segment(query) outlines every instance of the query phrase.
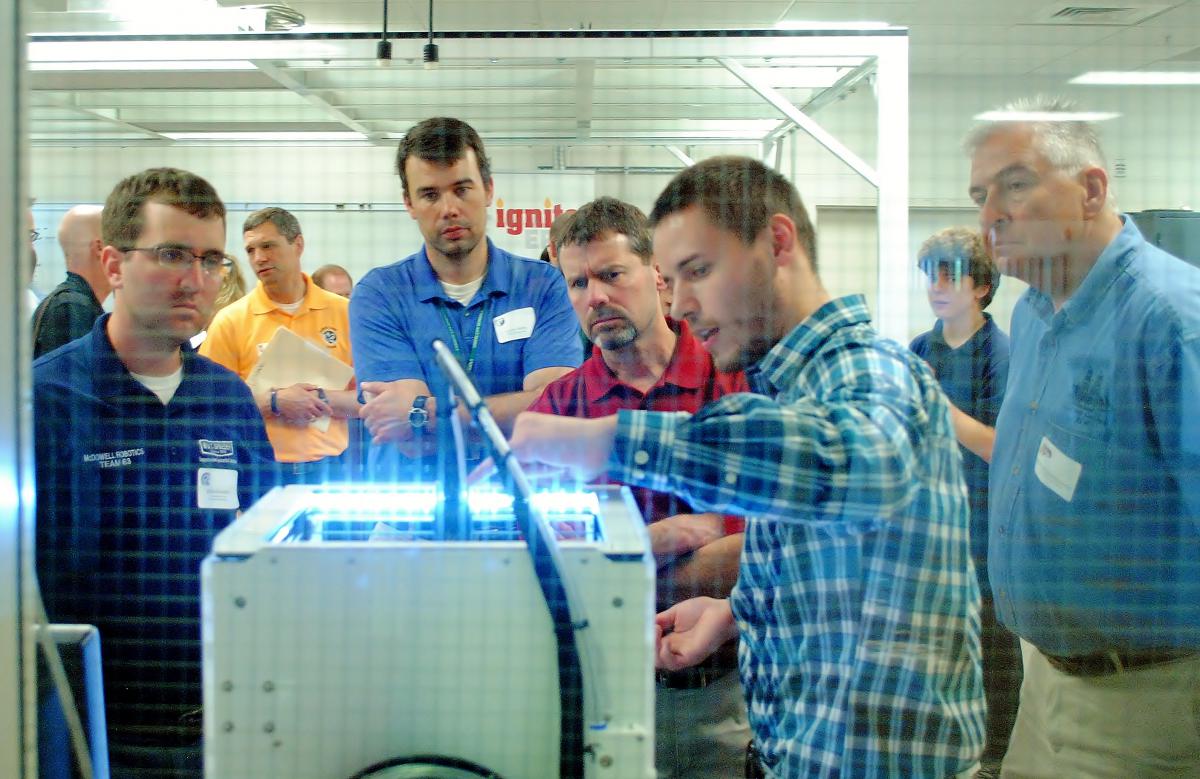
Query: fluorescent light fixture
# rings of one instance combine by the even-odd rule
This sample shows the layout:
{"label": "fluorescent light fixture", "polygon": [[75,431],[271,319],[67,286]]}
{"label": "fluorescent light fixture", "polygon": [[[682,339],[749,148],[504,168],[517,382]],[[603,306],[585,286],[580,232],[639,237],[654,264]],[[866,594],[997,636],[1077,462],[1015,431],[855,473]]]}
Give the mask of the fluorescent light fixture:
{"label": "fluorescent light fixture", "polygon": [[1071,79],[1069,83],[1084,85],[1113,85],[1117,86],[1152,85],[1174,86],[1179,85],[1200,85],[1200,71],[1091,71]]}
{"label": "fluorescent light fixture", "polygon": [[1019,121],[1036,122],[1075,121],[1094,122],[1110,120],[1119,117],[1121,113],[1111,112],[1089,112],[1085,111],[1075,112],[1016,111],[987,111],[974,116],[974,119],[984,121]]}
{"label": "fluorescent light fixture", "polygon": [[28,66],[31,71],[82,72],[111,71],[135,71],[144,72],[167,71],[252,71],[257,69],[253,63],[247,60],[223,60],[191,61],[169,60],[167,61],[82,61],[60,62],[33,62]]}
{"label": "fluorescent light fixture", "polygon": [[230,132],[196,132],[160,133],[171,140],[188,141],[214,140],[219,141],[359,141],[367,139],[364,134],[352,131],[338,132],[241,132],[234,131]]}
{"label": "fluorescent light fixture", "polygon": [[820,21],[784,20],[776,23],[773,27],[779,30],[885,30],[893,26],[889,23],[882,21]]}
{"label": "fluorescent light fixture", "polygon": [[198,37],[194,39],[170,41],[156,40],[109,40],[71,41],[41,40],[35,35],[30,38],[27,49],[28,62],[91,62],[95,61],[202,62],[237,60],[304,60],[345,59],[354,48],[343,41],[314,41],[286,36],[271,40],[245,40],[241,39],[215,40]]}

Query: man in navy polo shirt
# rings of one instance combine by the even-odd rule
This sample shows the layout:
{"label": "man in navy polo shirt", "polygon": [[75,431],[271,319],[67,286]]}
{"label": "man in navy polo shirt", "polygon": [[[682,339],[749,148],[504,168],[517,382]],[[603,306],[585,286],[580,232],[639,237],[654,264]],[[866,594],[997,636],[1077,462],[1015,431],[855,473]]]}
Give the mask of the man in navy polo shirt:
{"label": "man in navy polo shirt", "polygon": [[[622,409],[693,412],[725,394],[750,391],[743,372],[720,372],[685,322],[666,319],[659,298],[660,277],[654,263],[647,219],[635,206],[604,196],[581,207],[558,237],[557,255],[579,323],[598,347],[582,367],[551,383],[529,411],[579,417],[604,417]],[[706,663],[678,672],[658,672],[656,702],[656,766],[662,779],[728,777],[742,774],[750,732],[743,695],[736,673],[736,642],[729,642]],[[684,500],[667,493],[634,487],[634,493],[649,528],[652,549],[658,565],[658,610],[694,596],[727,597],[736,581],[744,520],[715,513],[697,514]]]}
{"label": "man in navy polo shirt", "polygon": [[34,363],[37,499],[37,571],[50,621],[94,624],[100,627],[112,776],[201,777],[201,731],[200,566],[215,534],[268,488],[273,458],[263,423],[247,387],[236,375],[193,353],[187,341],[208,322],[225,270],[225,207],[208,182],[183,170],[150,169],[121,181],[106,200],[102,221],[102,264],[116,294],[113,312],[98,319],[91,333],[40,358]]}
{"label": "man in navy polo shirt", "polygon": [[506,431],[517,413],[524,410],[549,382],[577,367],[581,360],[576,323],[560,272],[546,262],[514,256],[494,246],[484,235],[493,188],[489,162],[479,135],[468,124],[452,118],[431,118],[412,127],[399,145],[396,164],[409,214],[418,224],[426,242],[420,251],[392,265],[370,271],[356,287],[350,306],[354,364],[366,402],[361,415],[373,439],[370,461],[374,478],[396,478],[402,458],[420,457],[434,441],[436,403],[431,395],[445,382],[436,365],[431,341],[439,337],[455,352],[484,395],[493,416]]}
{"label": "man in navy polo shirt", "polygon": [[1117,211],[1109,195],[1104,159],[1095,130],[1066,101],[1042,99],[1011,104],[1005,111],[1045,118],[983,124],[967,138],[972,160],[969,190],[997,267],[1031,285],[1014,308],[1009,380],[997,424],[990,480],[989,574],[998,618],[1022,639],[1024,674],[1018,713],[1003,771],[1005,777],[1200,777],[1200,737],[1195,716],[1200,705],[1200,467],[1200,270],[1146,243],[1131,219]]}
{"label": "man in navy polo shirt", "polygon": [[942,230],[927,239],[918,250],[918,265],[928,281],[928,298],[937,320],[932,330],[917,336],[909,347],[930,365],[950,403],[951,416],[961,451],[971,513],[970,539],[972,555],[981,593],[981,640],[984,687],[988,705],[986,745],[977,779],[998,776],[1015,717],[1021,676],[1021,660],[1018,639],[997,622],[987,574],[988,507],[988,464],[991,460],[996,416],[1000,409],[1008,374],[1009,340],[985,311],[999,286],[1000,275],[977,230],[957,227]]}

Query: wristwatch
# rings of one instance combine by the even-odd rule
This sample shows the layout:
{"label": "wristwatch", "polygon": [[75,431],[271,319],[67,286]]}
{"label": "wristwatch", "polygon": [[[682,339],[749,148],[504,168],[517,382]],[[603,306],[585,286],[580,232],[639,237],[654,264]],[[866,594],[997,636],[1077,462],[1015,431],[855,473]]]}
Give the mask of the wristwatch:
{"label": "wristwatch", "polygon": [[426,407],[428,396],[419,395],[414,398],[413,403],[408,415],[408,419],[411,427],[415,430],[421,430],[426,426],[429,418],[429,413]]}

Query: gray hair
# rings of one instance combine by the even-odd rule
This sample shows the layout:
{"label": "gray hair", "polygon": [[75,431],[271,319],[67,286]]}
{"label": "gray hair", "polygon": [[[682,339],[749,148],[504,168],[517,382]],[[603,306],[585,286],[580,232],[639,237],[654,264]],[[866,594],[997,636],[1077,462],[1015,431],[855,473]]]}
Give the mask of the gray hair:
{"label": "gray hair", "polygon": [[[973,156],[981,145],[996,132],[1020,124],[1032,130],[1034,147],[1054,168],[1071,176],[1089,167],[1099,167],[1107,170],[1106,160],[1100,144],[1098,132],[1092,123],[1080,120],[1057,121],[1052,119],[1035,118],[1027,119],[993,120],[972,128],[964,142],[964,148],[968,156]],[[1051,114],[1073,113],[1079,110],[1077,104],[1065,98],[1041,95],[1031,98],[1022,98],[1003,106],[1002,111],[1036,114]]]}
{"label": "gray hair", "polygon": [[290,244],[295,242],[296,238],[302,234],[300,225],[296,217],[288,211],[279,207],[267,207],[254,212],[247,217],[243,225],[243,233],[257,228],[267,222],[272,223],[280,234]]}

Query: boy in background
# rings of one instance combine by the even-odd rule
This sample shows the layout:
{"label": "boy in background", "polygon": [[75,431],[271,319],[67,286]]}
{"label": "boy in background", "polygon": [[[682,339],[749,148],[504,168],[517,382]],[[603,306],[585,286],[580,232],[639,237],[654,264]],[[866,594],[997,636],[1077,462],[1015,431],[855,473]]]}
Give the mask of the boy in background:
{"label": "boy in background", "polygon": [[981,636],[984,682],[988,708],[986,748],[982,757],[980,777],[998,776],[1016,715],[1021,677],[1020,647],[1017,638],[997,622],[987,571],[988,513],[988,473],[995,433],[994,426],[1004,394],[1009,362],[1009,339],[985,312],[999,286],[1000,274],[978,233],[966,228],[947,228],[926,239],[918,253],[918,265],[928,282],[928,299],[937,320],[933,329],[914,338],[910,349],[929,363],[951,404],[951,415],[962,454],[971,511],[971,548],[981,592]]}

